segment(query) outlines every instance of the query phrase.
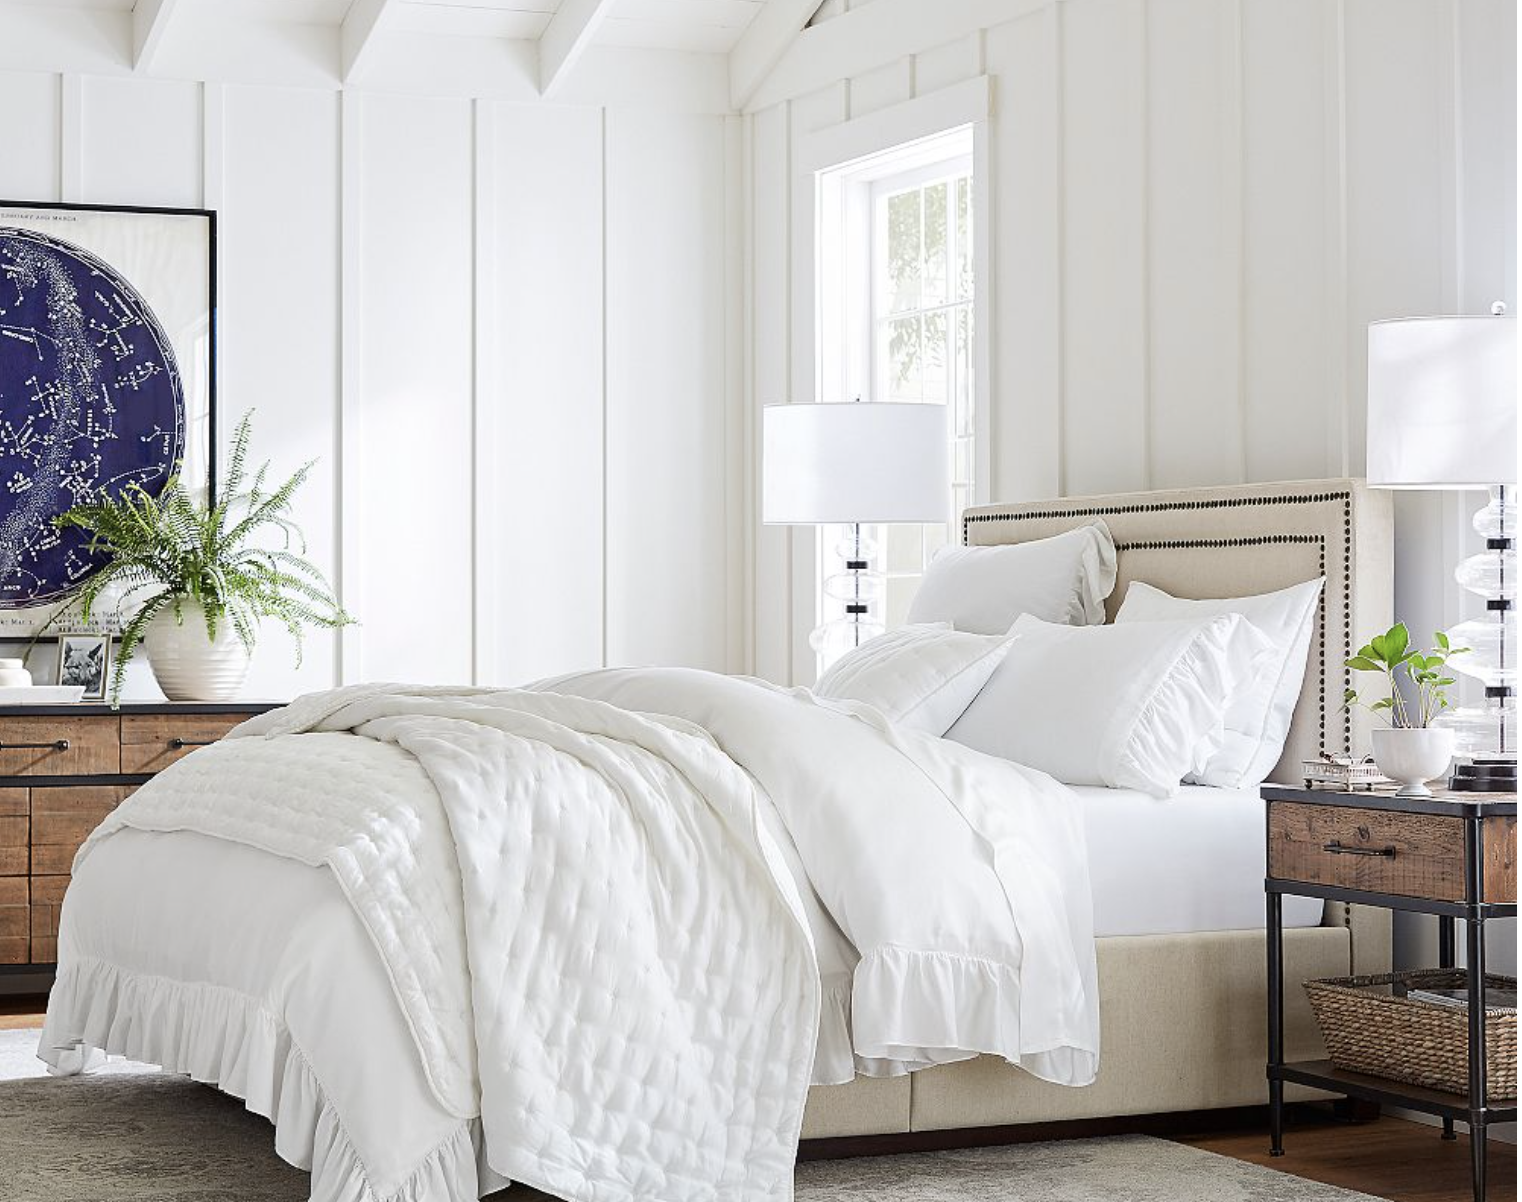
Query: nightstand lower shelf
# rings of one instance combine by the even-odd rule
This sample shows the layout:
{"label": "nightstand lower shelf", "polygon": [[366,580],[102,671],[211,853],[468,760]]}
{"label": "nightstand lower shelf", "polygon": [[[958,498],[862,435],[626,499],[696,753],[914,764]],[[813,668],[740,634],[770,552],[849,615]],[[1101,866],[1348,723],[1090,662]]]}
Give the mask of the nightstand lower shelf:
{"label": "nightstand lower shelf", "polygon": [[[1329,1059],[1270,1065],[1269,1078],[1362,1098],[1383,1104],[1398,1106],[1445,1118],[1468,1122],[1471,1112],[1465,1096],[1336,1068]],[[1513,1122],[1517,1119],[1516,1098],[1495,1100],[1482,1108],[1486,1123]]]}

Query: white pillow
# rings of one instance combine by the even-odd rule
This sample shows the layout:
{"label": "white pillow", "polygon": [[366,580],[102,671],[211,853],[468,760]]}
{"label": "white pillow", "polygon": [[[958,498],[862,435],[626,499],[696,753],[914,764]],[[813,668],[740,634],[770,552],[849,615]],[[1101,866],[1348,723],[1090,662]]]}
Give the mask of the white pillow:
{"label": "white pillow", "polygon": [[1316,606],[1325,582],[1323,577],[1268,594],[1237,598],[1202,600],[1179,599],[1143,582],[1131,583],[1115,623],[1185,619],[1235,613],[1243,616],[1268,638],[1274,653],[1254,678],[1232,700],[1227,709],[1219,747],[1204,759],[1201,769],[1192,776],[1196,783],[1234,789],[1254,786],[1266,779],[1280,759],[1302,686],[1314,630]]}
{"label": "white pillow", "polygon": [[908,622],[950,621],[959,630],[982,634],[1005,634],[1019,616],[1028,613],[1047,621],[1078,625],[1104,622],[1103,603],[1115,586],[1116,554],[1111,534],[1103,521],[1097,521],[1050,538],[1005,546],[944,548],[932,559],[908,612]]}
{"label": "white pillow", "polygon": [[873,639],[843,656],[822,675],[814,691],[820,697],[860,701],[872,705],[895,723],[938,736],[945,733],[984,686],[1008,650],[1008,635],[987,636],[956,632],[946,623],[907,625]]}
{"label": "white pillow", "polygon": [[1251,679],[1255,666],[1270,650],[1267,638],[1237,614],[1193,620],[1075,627],[1043,622],[1028,615],[1016,621],[1009,650],[990,681],[945,737],[1045,772],[1066,783],[1132,788],[1160,797],[1170,796],[1196,764],[1197,749],[1221,726],[1228,699]]}

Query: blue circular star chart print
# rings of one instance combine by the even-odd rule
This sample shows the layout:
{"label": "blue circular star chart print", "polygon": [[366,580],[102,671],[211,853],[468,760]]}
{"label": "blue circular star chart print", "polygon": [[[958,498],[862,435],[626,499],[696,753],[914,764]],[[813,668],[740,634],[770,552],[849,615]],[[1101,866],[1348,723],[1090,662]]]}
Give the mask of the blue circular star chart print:
{"label": "blue circular star chart print", "polygon": [[171,344],[150,306],[118,272],[84,249],[28,229],[0,226],[0,609],[20,609],[64,598],[99,566],[85,550],[88,537],[78,530],[57,531],[50,519],[103,490],[116,495],[132,481],[157,493],[184,452],[185,422],[181,379]]}

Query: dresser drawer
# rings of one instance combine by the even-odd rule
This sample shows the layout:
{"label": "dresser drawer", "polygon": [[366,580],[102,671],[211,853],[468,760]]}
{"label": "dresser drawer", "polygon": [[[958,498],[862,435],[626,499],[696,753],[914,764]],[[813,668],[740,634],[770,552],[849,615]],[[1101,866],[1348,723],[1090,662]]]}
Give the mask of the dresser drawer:
{"label": "dresser drawer", "polygon": [[75,853],[88,835],[133,789],[120,786],[78,786],[55,788],[38,788],[31,790],[31,872],[35,875],[67,875],[70,871]]}
{"label": "dresser drawer", "polygon": [[121,717],[121,772],[131,774],[157,772],[199,747],[218,741],[231,729],[253,715],[249,714],[166,714],[162,715],[129,715]]}
{"label": "dresser drawer", "polygon": [[63,901],[70,879],[67,875],[32,876],[30,894],[30,936],[33,960],[37,962],[56,962],[57,938]]}
{"label": "dresser drawer", "polygon": [[29,870],[29,843],[30,835],[29,790],[22,788],[0,788],[0,877],[26,876]]}
{"label": "dresser drawer", "polygon": [[26,877],[0,877],[0,964],[26,963],[29,959],[30,914],[28,881]]}
{"label": "dresser drawer", "polygon": [[118,719],[108,716],[66,717],[0,717],[0,776],[71,775],[113,774],[120,771]]}
{"label": "dresser drawer", "polygon": [[1271,802],[1268,823],[1268,871],[1272,878],[1444,901],[1464,901],[1464,822],[1461,818],[1292,802]]}

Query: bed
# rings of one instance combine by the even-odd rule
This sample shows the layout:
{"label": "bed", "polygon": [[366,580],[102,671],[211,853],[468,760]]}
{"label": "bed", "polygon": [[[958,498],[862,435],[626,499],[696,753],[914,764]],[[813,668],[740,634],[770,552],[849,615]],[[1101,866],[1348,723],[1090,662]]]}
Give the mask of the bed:
{"label": "bed", "polygon": [[[492,1150],[489,1130],[437,1080],[471,1037],[482,1045],[538,1014],[535,1000],[473,994],[500,1022],[460,1033],[425,995],[430,971],[446,976],[505,905],[489,863],[463,889],[488,890],[463,942],[430,937],[425,965],[392,959],[356,893],[364,881],[315,854],[272,847],[268,830],[211,838],[194,812],[196,771],[204,794],[217,791],[217,748],[185,760],[180,795],[163,789],[160,809],[95,841],[64,905],[60,965],[41,1054],[62,1072],[84,1068],[103,1048],[211,1081],[274,1121],[279,1153],[314,1173],[314,1197],[396,1201],[455,1196],[466,1178],[488,1190],[515,1178],[583,1199],[641,1197],[639,1181],[588,1184]],[[767,1121],[784,1135],[736,1156],[779,1171],[792,1156],[788,1127],[819,1151],[841,1137],[912,1138],[1018,1124],[1232,1106],[1263,1102],[1262,812],[1253,795],[1190,789],[1166,807],[1106,790],[1079,790],[1079,808],[1040,806],[1045,786],[1010,767],[982,787],[1020,796],[1026,825],[1053,827],[1042,855],[1060,860],[1066,822],[1086,827],[1094,889],[1092,924],[1072,864],[1054,868],[1070,913],[1041,939],[1013,896],[1022,874],[994,870],[962,889],[972,906],[1009,892],[1020,937],[1085,997],[1104,1029],[1097,1079],[1083,1088],[1093,1016],[1081,1007],[1029,1011],[1058,1034],[1002,1045],[1003,1033],[979,1036],[1004,1054],[971,1058],[944,1050],[958,1039],[938,1033],[912,1038],[907,1017],[856,1014],[883,1029],[851,1083],[814,1085],[800,1114],[789,1118],[780,1068],[749,1086],[778,1111]],[[1350,631],[1389,622],[1391,537],[1388,500],[1350,480],[1096,498],[969,511],[963,540],[975,546],[1042,538],[1097,516],[1109,524],[1118,548],[1117,605],[1129,580],[1144,579],[1182,596],[1242,595],[1326,576],[1307,678],[1284,759],[1350,747],[1357,733],[1336,703]],[[731,843],[702,845],[703,831],[679,832],[717,855],[762,861],[778,891],[758,956],[793,965],[797,927],[809,926],[820,967],[819,1030],[775,1019],[771,1028],[790,1034],[789,1071],[832,1081],[850,1076],[852,1050],[830,1020],[835,982],[824,955],[831,931],[789,887],[840,834],[835,827],[785,840],[764,813],[760,832],[730,829]],[[1389,960],[1389,919],[1378,912],[1320,905],[1288,916],[1285,971],[1304,976],[1376,971]],[[334,707],[396,733],[390,747],[438,753],[433,723],[479,698],[412,695],[403,710],[390,694],[348,695],[316,714],[273,720],[345,749]],[[654,705],[651,678],[610,676],[583,687],[576,701],[515,701],[499,722],[539,732],[546,721],[611,722]],[[710,769],[701,741],[726,736],[718,695],[733,686],[691,682],[687,710],[628,737],[685,742],[684,780]],[[926,775],[967,770],[968,758],[927,738],[907,749],[892,730],[862,733],[910,755]],[[428,892],[426,818],[414,820],[400,892]],[[791,737],[822,740],[816,758],[851,754],[835,716],[813,714]],[[1311,1056],[1316,1036],[1303,1005],[1287,1014],[1288,1051]],[[481,1073],[480,1091],[533,1115],[508,1074]],[[417,769],[399,751],[368,777],[381,794]],[[269,803],[314,785],[295,769],[258,783]],[[761,749],[746,764],[768,787],[796,767]],[[776,1171],[766,1181],[733,1183],[729,1197],[785,1196]],[[759,994],[775,985],[752,957],[734,969]],[[925,874],[899,869],[907,923]],[[1165,879],[1145,910],[1125,902],[1128,887]],[[940,835],[891,829],[914,855]],[[414,896],[401,912],[424,926],[435,911]],[[1099,936],[1073,952],[1062,937],[1080,930]],[[448,814],[453,824],[481,819],[469,803]],[[624,791],[665,768],[643,762]],[[832,913],[860,912],[861,901],[842,894]],[[820,1075],[819,1064],[845,1056],[846,1069]],[[528,1078],[520,1042],[506,1058]],[[777,690],[765,704],[782,707],[797,699]],[[847,932],[871,960],[873,939]],[[639,814],[647,838],[660,809]],[[625,1130],[609,1148],[640,1146]],[[773,712],[778,725],[794,721],[794,708]],[[614,1114],[621,1093],[599,1095]]]}
{"label": "bed", "polygon": [[[1097,1082],[1084,1090],[1053,1089],[987,1057],[887,1081],[865,1080],[812,1092],[803,1133],[820,1151],[873,1146],[841,1137],[881,1136],[880,1147],[933,1146],[995,1138],[986,1128],[1266,1104],[1266,980],[1261,883],[1265,838],[1260,805],[1249,843],[1230,843],[1252,873],[1236,880],[1238,913],[1257,902],[1254,921],[1238,929],[1114,934],[1097,938],[1103,1054]],[[1299,780],[1301,759],[1367,747],[1367,717],[1340,706],[1356,632],[1387,629],[1393,612],[1393,516],[1389,494],[1368,489],[1359,479],[1341,479],[1118,494],[971,509],[963,516],[962,540],[965,545],[998,545],[1044,538],[1099,517],[1110,527],[1118,550],[1117,584],[1105,606],[1112,619],[1131,581],[1144,580],[1181,597],[1246,596],[1325,576],[1305,682],[1275,780]],[[1388,912],[1327,902],[1317,923],[1285,932],[1286,980],[1388,971],[1392,947]],[[1286,1045],[1290,1058],[1321,1056],[1320,1038],[1303,995],[1286,992]],[[1301,1089],[1291,1099],[1326,1096]]]}

